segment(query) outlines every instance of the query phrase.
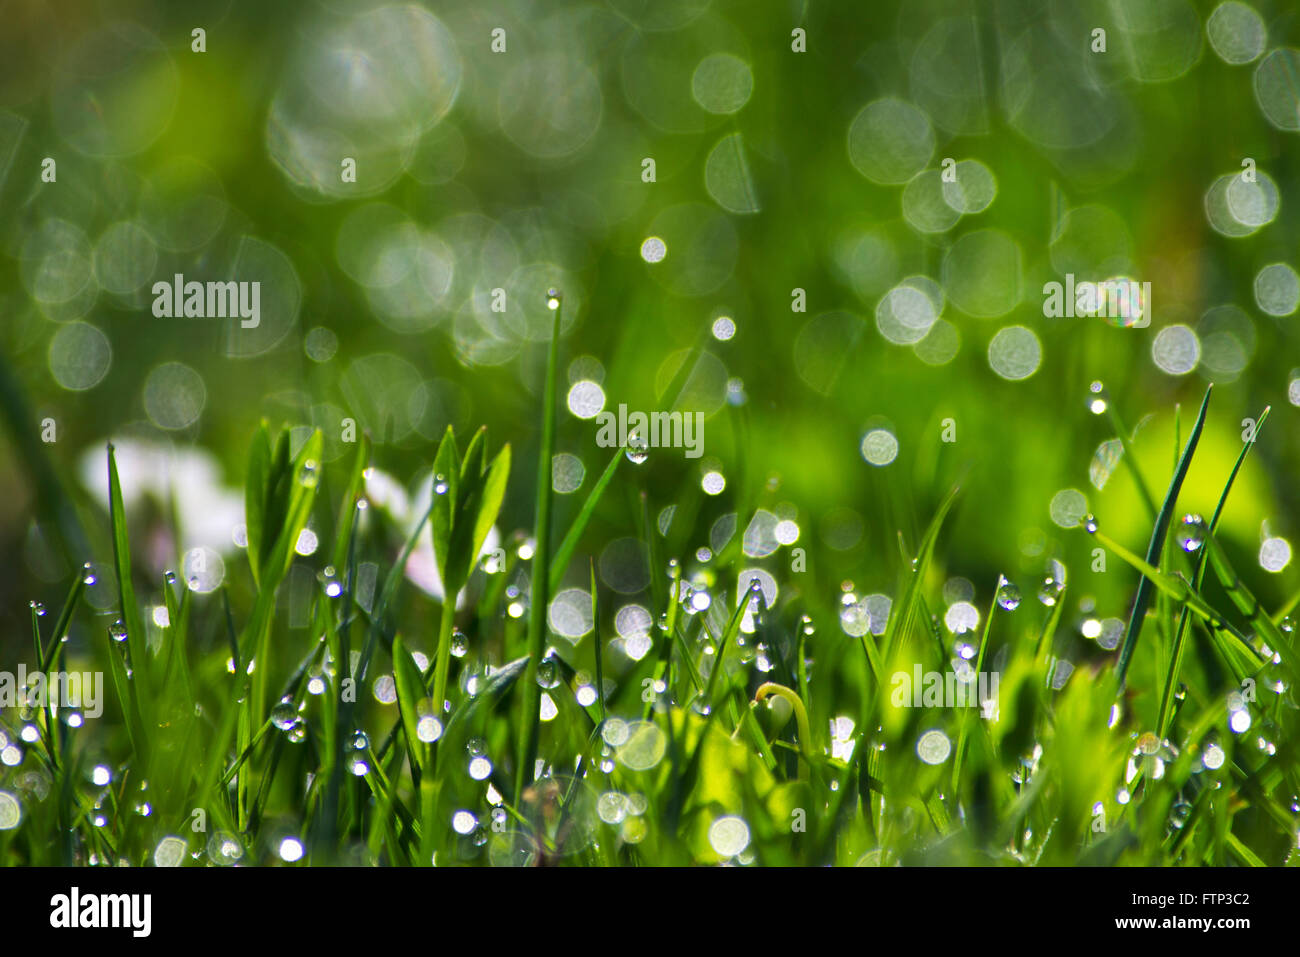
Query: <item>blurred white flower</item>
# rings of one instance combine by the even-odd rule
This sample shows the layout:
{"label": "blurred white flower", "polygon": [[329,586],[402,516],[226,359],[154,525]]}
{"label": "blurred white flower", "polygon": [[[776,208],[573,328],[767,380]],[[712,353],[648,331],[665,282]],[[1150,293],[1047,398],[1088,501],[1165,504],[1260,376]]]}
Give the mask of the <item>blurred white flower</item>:
{"label": "blurred white flower", "polygon": [[[432,494],[431,474],[422,474],[415,483],[416,493],[413,500],[396,478],[376,468],[367,469],[365,481],[365,494],[371,505],[380,509],[401,529],[404,539],[409,536],[429,508]],[[427,522],[408,558],[404,571],[407,579],[427,595],[441,602],[446,596],[438,570],[429,527]],[[488,531],[478,559],[498,548],[502,537],[495,526]],[[458,610],[466,605],[467,590],[463,590],[456,601]]]}
{"label": "blurred white flower", "polygon": [[[167,443],[125,438],[113,443],[124,505],[129,512],[150,496],[168,510],[175,507],[177,546],[182,552],[202,545],[227,554],[236,548],[232,533],[244,520],[243,494],[222,484],[220,464],[212,453],[197,447],[178,447]],[[79,459],[79,473],[83,485],[106,510],[109,502],[106,444],[100,442],[85,450]]]}

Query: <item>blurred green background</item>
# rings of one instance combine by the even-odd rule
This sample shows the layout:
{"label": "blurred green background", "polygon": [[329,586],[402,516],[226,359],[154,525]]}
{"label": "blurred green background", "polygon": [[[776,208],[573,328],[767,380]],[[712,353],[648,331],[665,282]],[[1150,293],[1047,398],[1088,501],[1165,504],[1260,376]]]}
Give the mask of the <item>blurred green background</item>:
{"label": "blurred green background", "polygon": [[[1261,542],[1297,534],[1300,395],[1295,271],[1296,250],[1297,12],[1289,3],[1103,2],[788,2],[708,0],[426,3],[18,2],[0,10],[0,341],[7,429],[0,433],[0,632],[5,660],[28,644],[28,599],[56,602],[73,566],[111,558],[101,500],[104,442],[118,441],[132,522],[152,531],[141,571],[154,581],[196,545],[234,556],[246,446],[259,420],[324,429],[328,460],[344,465],[346,417],[376,440],[375,465],[418,498],[440,433],[483,425],[516,450],[501,532],[529,528],[549,286],[565,293],[565,382],[599,382],[606,409],[696,408],[706,414],[702,460],[659,448],[604,499],[585,548],[593,556],[640,529],[642,506],[668,530],[660,555],[692,555],[733,512],[742,534],[758,508],[798,524],[798,542],[749,549],[749,565],[771,569],[786,600],[839,617],[841,582],[856,594],[892,593],[901,565],[898,532],[912,548],[940,496],[961,476],[964,491],[935,558],[949,597],[986,605],[1001,572],[1030,594],[1059,558],[1074,585],[1067,623],[1126,616],[1136,577],[1113,559],[1105,575],[1090,570],[1092,541],[1053,522],[1051,504],[1061,489],[1078,489],[1110,535],[1141,551],[1150,522],[1124,466],[1089,471],[1117,424],[1089,406],[1103,395],[1123,420],[1158,500],[1173,469],[1177,404],[1184,439],[1207,381],[1217,383],[1210,418],[1182,506],[1209,513],[1240,445],[1243,419],[1274,410],[1223,520],[1226,547],[1270,608],[1296,590],[1296,568],[1260,569]],[[1124,276],[1151,283],[1150,327],[1126,329],[1097,318],[1044,318],[1044,282]],[[151,285],[173,277],[261,281],[261,325],[153,316]],[[591,419],[564,413],[557,447],[584,463],[584,484],[557,505],[562,529],[608,458]],[[896,438],[897,456],[881,466],[864,460],[863,437],[881,428]],[[642,258],[648,237],[664,241],[663,261]],[[806,549],[807,572],[791,572],[792,546]],[[709,470],[726,478],[717,496],[701,488]],[[1080,635],[1078,658],[1107,653]],[[956,160],[957,182],[943,182],[944,159]],[[55,482],[81,504],[69,512]]]}

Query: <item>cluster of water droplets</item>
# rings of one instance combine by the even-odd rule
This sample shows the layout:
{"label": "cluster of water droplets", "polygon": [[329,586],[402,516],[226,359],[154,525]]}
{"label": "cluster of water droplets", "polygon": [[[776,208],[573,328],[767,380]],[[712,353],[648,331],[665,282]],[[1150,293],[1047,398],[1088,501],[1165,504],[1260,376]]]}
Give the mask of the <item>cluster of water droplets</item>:
{"label": "cluster of water droplets", "polygon": [[369,758],[370,744],[369,738],[365,732],[359,729],[353,733],[349,743],[349,752],[347,760],[348,769],[354,776],[363,777],[370,771],[370,762]]}
{"label": "cluster of water droplets", "polygon": [[293,696],[287,694],[272,709],[270,719],[274,727],[284,733],[288,740],[294,743],[300,743],[305,740],[307,733],[306,721],[300,715],[303,706],[295,704]]}

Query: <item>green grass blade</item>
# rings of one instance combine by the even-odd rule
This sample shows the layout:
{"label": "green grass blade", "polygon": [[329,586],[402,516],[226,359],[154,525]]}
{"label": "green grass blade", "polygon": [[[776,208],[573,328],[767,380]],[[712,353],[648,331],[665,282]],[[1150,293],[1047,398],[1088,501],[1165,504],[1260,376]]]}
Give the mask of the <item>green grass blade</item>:
{"label": "green grass blade", "polygon": [[594,669],[600,718],[602,724],[606,717],[605,689],[604,685],[603,648],[597,599],[597,586],[594,568],[594,560],[589,560],[590,590],[592,601]]}
{"label": "green grass blade", "polygon": [[264,546],[266,518],[267,492],[271,479],[271,448],[267,425],[264,421],[255,435],[251,446],[245,481],[245,515],[247,554],[255,584],[260,584],[262,551]]}
{"label": "green grass blade", "polygon": [[348,552],[352,538],[351,533],[356,505],[363,492],[365,479],[365,471],[368,466],[372,449],[370,440],[368,435],[363,434],[359,443],[348,483],[341,501],[336,526],[336,533],[331,564],[336,568],[346,568]]}
{"label": "green grass blade", "polygon": [[753,592],[746,592],[741,598],[726,627],[718,644],[715,659],[703,698],[713,713],[716,709],[714,697],[719,675],[723,670],[724,656],[729,645],[739,632],[746,609],[755,601],[763,602],[762,596],[754,597]]}
{"label": "green grass blade", "polygon": [[127,525],[120,482],[113,448],[110,443],[108,450],[110,513],[114,560],[118,586],[119,606],[127,632],[126,646],[134,677],[125,680],[125,690],[129,699],[123,705],[130,708],[132,716],[139,726],[141,755],[143,760],[148,755],[150,742],[143,732],[153,724],[148,718],[153,700],[150,677],[151,664],[148,654],[144,625],[132,582],[132,567]]}
{"label": "green grass blade", "polygon": [[[1177,500],[1204,427],[1213,385],[1207,388],[1191,435],[1184,449],[1160,509],[1147,550],[1146,563],[1153,567],[1158,565],[1171,520],[1177,505]],[[1117,665],[1119,688],[1123,687],[1127,673],[1148,608],[1154,595],[1155,583],[1150,577],[1144,577],[1140,582]]]}
{"label": "green grass blade", "polygon": [[1154,587],[1189,609],[1211,626],[1211,632],[1225,658],[1234,663],[1234,670],[1240,677],[1247,673],[1252,664],[1256,667],[1261,660],[1258,653],[1249,644],[1245,636],[1196,591],[1185,578],[1164,573],[1098,531],[1094,535],[1104,546],[1142,574]]}
{"label": "green grass blade", "polygon": [[427,746],[418,736],[419,704],[426,696],[423,678],[413,658],[400,638],[395,638],[392,648],[392,656],[398,703],[402,725],[406,736],[414,783],[418,789],[421,775],[427,763]]}
{"label": "green grass blade", "polygon": [[551,563],[549,586],[551,593],[557,591],[570,561],[593,514],[604,492],[609,485],[618,467],[625,454],[623,449],[616,449],[605,469],[589,493],[565,536],[556,550]]}
{"label": "green grass blade", "polygon": [[[881,661],[888,661],[898,641],[905,639],[911,632],[924,579],[929,567],[940,530],[960,491],[960,483],[953,486],[941,502],[923,537],[912,567],[907,573],[907,584],[903,590],[902,599],[890,614],[884,638],[884,646],[877,661],[877,669]],[[877,671],[878,677],[884,673]]]}
{"label": "green grass blade", "polygon": [[[999,608],[998,595],[1006,579],[999,574],[988,610],[975,663],[975,672],[977,676],[981,674],[994,616]],[[960,727],[957,747],[954,756],[952,783],[954,790],[959,786],[962,766],[971,720],[969,714],[963,713],[960,718]]]}
{"label": "green grass blade", "polygon": [[537,469],[535,549],[527,637],[528,659],[521,698],[520,733],[518,748],[514,804],[520,804],[525,787],[532,781],[540,732],[540,688],[536,681],[538,667],[545,647],[550,586],[550,528],[553,497],[552,468],[555,440],[559,341],[563,304],[556,295],[553,325],[548,352],[541,412],[541,439]]}
{"label": "green grass blade", "polygon": [[[1185,606],[1181,611],[1162,692],[1157,724],[1157,734],[1162,740],[1172,717],[1174,696],[1180,674],[1185,645],[1185,636],[1190,617],[1190,609]],[[1256,423],[1252,440],[1244,443],[1221,493],[1214,512],[1207,528],[1208,536],[1212,538],[1217,527],[1228,497],[1248,453],[1252,447],[1260,429],[1269,416],[1270,407],[1265,407]],[[1199,591],[1203,582],[1207,561],[1208,549],[1203,549],[1197,560],[1193,581],[1193,588]]]}

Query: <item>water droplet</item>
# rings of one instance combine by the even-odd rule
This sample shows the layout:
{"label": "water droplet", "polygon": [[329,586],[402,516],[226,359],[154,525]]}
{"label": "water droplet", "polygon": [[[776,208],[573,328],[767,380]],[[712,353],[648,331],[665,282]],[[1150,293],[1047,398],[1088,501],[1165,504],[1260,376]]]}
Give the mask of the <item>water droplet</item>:
{"label": "water droplet", "polygon": [[353,750],[363,752],[369,748],[369,740],[364,731],[358,730],[354,734],[350,743]]}
{"label": "water droplet", "polygon": [[1185,802],[1179,801],[1172,806],[1170,813],[1170,823],[1173,828],[1178,829],[1182,828],[1186,822],[1191,812],[1191,804]]}
{"label": "water droplet", "polygon": [[300,743],[305,740],[307,733],[306,723],[300,718],[296,718],[286,732],[288,739],[293,743]]}
{"label": "water droplet", "polygon": [[433,490],[436,495],[443,495],[447,493],[449,489],[449,484],[445,476],[440,473],[434,476]]}
{"label": "water droplet", "polygon": [[1095,517],[1090,513],[1085,516],[1083,523],[1083,526],[1086,532],[1090,534],[1095,534],[1099,527],[1099,525]]}
{"label": "water droplet", "polygon": [[187,845],[183,838],[173,836],[167,836],[162,839],[155,848],[153,859],[156,867],[178,867],[182,865],[187,849]]}
{"label": "water droplet", "polygon": [[643,464],[648,458],[648,442],[638,433],[634,432],[628,439],[626,450],[626,456],[628,460],[634,464]]}
{"label": "water droplet", "polygon": [[1201,758],[1201,762],[1205,769],[1210,770],[1216,770],[1223,766],[1226,756],[1222,748],[1216,743],[1212,743],[1204,749]]}
{"label": "water droplet", "polygon": [[86,562],[83,567],[83,576],[82,580],[85,585],[94,585],[97,581],[97,577],[90,562]]}
{"label": "water droplet", "polygon": [[289,731],[293,726],[297,718],[296,709],[291,696],[285,696],[273,709],[271,713],[271,720],[274,726],[282,731]]}
{"label": "water droplet", "polygon": [[486,755],[486,742],[481,737],[475,737],[468,740],[465,746],[467,753],[471,758]]}
{"label": "water droplet", "polygon": [[1038,600],[1044,605],[1050,607],[1054,606],[1064,590],[1064,584],[1051,576],[1047,576],[1044,580],[1038,592]]}
{"label": "water droplet", "polygon": [[212,863],[222,866],[230,866],[239,861],[244,855],[244,848],[240,837],[232,832],[224,831],[215,831],[207,843],[207,854]]}
{"label": "water droplet", "polygon": [[468,653],[469,647],[469,642],[467,636],[459,630],[455,630],[451,638],[450,649],[451,655],[458,658],[464,657]]}
{"label": "water droplet", "polygon": [[1178,544],[1185,552],[1192,553],[1200,549],[1204,543],[1206,536],[1206,528],[1203,518],[1197,514],[1189,514],[1184,517],[1178,533]]}
{"label": "water droplet", "polygon": [[114,641],[123,642],[127,640],[127,630],[125,624],[121,619],[116,619],[109,627],[109,632],[110,636]]}
{"label": "water droplet", "polygon": [[319,478],[319,470],[318,463],[312,459],[308,459],[303,463],[298,476],[299,483],[305,487],[310,488],[314,488],[318,484]]}
{"label": "water droplet", "polygon": [[950,739],[941,731],[937,729],[931,729],[920,736],[916,748],[918,757],[927,764],[935,765],[943,763],[950,755],[952,748]]}
{"label": "water droplet", "polygon": [[422,742],[431,743],[435,741],[441,736],[443,729],[441,722],[433,715],[425,714],[418,721],[416,730],[417,736]]}
{"label": "water droplet", "polygon": [[174,571],[169,570],[165,572],[165,582],[170,585],[176,584],[177,576]]}
{"label": "water droplet", "polygon": [[536,677],[537,683],[543,688],[549,689],[554,688],[560,683],[559,670],[553,658],[546,658],[539,664]]}
{"label": "water droplet", "polygon": [[29,607],[34,611],[37,616],[44,616],[46,613],[46,607],[40,602],[35,600],[29,601]]}
{"label": "water droplet", "polygon": [[546,294],[546,304],[548,309],[553,311],[559,308],[561,300],[561,294],[557,288],[549,288]]}
{"label": "water droplet", "polygon": [[1012,582],[1003,578],[997,592],[997,603],[1004,611],[1015,611],[1019,606],[1022,599],[1020,589]]}
{"label": "water droplet", "polygon": [[1098,415],[1102,414],[1108,409],[1108,398],[1103,383],[1099,380],[1094,380],[1090,385],[1089,390],[1090,394],[1088,402],[1089,409],[1093,414]]}

